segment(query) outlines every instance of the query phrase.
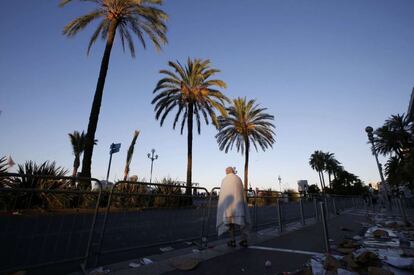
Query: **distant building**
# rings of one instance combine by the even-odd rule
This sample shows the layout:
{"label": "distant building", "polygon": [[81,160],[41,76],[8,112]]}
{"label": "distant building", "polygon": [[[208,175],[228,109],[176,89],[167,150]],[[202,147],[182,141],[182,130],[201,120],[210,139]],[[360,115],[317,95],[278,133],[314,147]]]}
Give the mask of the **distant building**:
{"label": "distant building", "polygon": [[298,186],[298,192],[305,192],[308,190],[309,184],[308,186],[308,181],[306,180],[300,180],[297,182]]}
{"label": "distant building", "polygon": [[414,120],[414,87],[411,94],[411,96],[408,109],[407,112],[407,116],[412,120]]}

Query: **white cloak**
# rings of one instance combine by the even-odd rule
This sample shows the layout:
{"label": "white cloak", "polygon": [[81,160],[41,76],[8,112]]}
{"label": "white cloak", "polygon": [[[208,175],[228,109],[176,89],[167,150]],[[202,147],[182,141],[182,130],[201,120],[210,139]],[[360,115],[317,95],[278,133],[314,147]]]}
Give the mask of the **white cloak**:
{"label": "white cloak", "polygon": [[229,174],[222,180],[217,210],[217,218],[216,225],[218,232],[219,236],[228,230],[228,226],[226,225],[233,223],[241,226],[242,227],[246,227],[250,225],[250,218],[249,211],[243,189],[243,185],[241,179],[237,175],[233,174]]}

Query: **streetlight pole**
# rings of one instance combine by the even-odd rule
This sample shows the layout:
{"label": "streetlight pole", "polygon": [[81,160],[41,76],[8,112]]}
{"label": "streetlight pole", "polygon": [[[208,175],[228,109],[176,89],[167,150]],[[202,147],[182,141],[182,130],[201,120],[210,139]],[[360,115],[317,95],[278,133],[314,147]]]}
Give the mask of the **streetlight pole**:
{"label": "streetlight pole", "polygon": [[154,160],[158,159],[158,155],[155,155],[155,149],[153,149],[152,148],[151,153],[152,154],[148,153],[147,156],[151,161],[151,165],[150,178],[150,184],[152,181],[153,165]]}
{"label": "streetlight pole", "polygon": [[282,192],[281,183],[281,178],[279,174],[278,179],[280,188],[280,192]]}
{"label": "streetlight pole", "polygon": [[365,129],[366,132],[369,140],[371,143],[372,147],[372,151],[375,157],[376,161],[380,176],[381,180],[381,183],[384,187],[385,182],[382,170],[382,166],[379,162],[377,153],[374,148],[374,144],[373,129],[371,126],[367,126]]}

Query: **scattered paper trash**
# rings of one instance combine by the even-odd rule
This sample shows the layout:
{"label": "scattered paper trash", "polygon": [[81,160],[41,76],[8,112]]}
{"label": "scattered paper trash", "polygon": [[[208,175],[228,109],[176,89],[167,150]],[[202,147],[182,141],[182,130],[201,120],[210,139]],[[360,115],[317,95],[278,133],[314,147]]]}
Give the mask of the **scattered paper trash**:
{"label": "scattered paper trash", "polygon": [[144,265],[148,265],[153,263],[153,261],[147,258],[142,258],[140,261],[140,263]]}
{"label": "scattered paper trash", "polygon": [[338,268],[337,271],[337,275],[358,275],[358,273],[347,270],[346,269]]}
{"label": "scattered paper trash", "polygon": [[189,241],[188,241],[184,242],[184,243],[189,246],[193,244],[193,242]]}
{"label": "scattered paper trash", "polygon": [[414,271],[414,258],[393,257],[391,257],[389,256],[388,258],[383,261],[386,262],[388,264],[398,268],[405,269],[409,269],[409,270],[413,269]]}
{"label": "scattered paper trash", "polygon": [[362,239],[362,237],[358,235],[355,235],[353,238],[353,239],[358,241]]}
{"label": "scattered paper trash", "polygon": [[141,264],[140,263],[132,262],[131,263],[130,262],[128,266],[132,268],[137,268],[141,266]]}
{"label": "scattered paper trash", "polygon": [[267,268],[272,266],[272,265],[271,261],[267,260],[265,262],[265,267]]}
{"label": "scattered paper trash", "polygon": [[170,246],[166,247],[161,247],[160,250],[162,252],[168,252],[174,250],[174,248]]}
{"label": "scattered paper trash", "polygon": [[324,275],[325,273],[325,271],[323,267],[323,264],[317,260],[313,258],[312,257],[311,262],[312,274],[315,275]]}
{"label": "scattered paper trash", "polygon": [[200,250],[198,249],[193,249],[192,252],[195,253],[200,253]]}
{"label": "scattered paper trash", "polygon": [[243,268],[241,268],[241,272],[245,272],[245,269]]}
{"label": "scattered paper trash", "polygon": [[110,272],[110,270],[108,269],[106,269],[102,267],[99,267],[94,269],[88,274],[91,275],[100,275],[109,274]]}

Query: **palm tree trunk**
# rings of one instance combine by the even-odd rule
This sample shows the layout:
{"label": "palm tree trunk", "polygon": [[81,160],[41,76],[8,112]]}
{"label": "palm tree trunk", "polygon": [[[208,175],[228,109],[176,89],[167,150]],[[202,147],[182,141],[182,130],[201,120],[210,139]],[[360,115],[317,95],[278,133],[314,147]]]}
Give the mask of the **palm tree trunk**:
{"label": "palm tree trunk", "polygon": [[124,170],[124,176],[123,180],[126,181],[127,181],[129,173],[129,167],[127,164]]}
{"label": "palm tree trunk", "polygon": [[329,187],[331,190],[332,188],[331,174],[329,171],[328,173]]}
{"label": "palm tree trunk", "polygon": [[76,177],[77,175],[77,171],[80,165],[80,157],[79,155],[75,155],[75,158],[73,166],[73,170],[72,177]]}
{"label": "palm tree trunk", "polygon": [[324,189],[322,180],[321,176],[321,172],[319,170],[318,172],[319,179],[320,181],[321,189],[322,193]]}
{"label": "palm tree trunk", "polygon": [[244,175],[244,189],[247,190],[248,188],[248,175],[249,157],[249,142],[248,138],[245,138],[245,150],[246,148],[245,154],[245,158]]}
{"label": "palm tree trunk", "polygon": [[95,93],[89,119],[88,127],[85,139],[85,147],[83,160],[82,165],[82,176],[87,177],[91,177],[91,169],[93,150],[94,143],[95,139],[95,135],[99,116],[103,93],[105,82],[106,77],[108,69],[111,51],[113,44],[115,36],[118,23],[116,20],[113,20],[110,25],[105,49],[101,64],[100,70]]}
{"label": "palm tree trunk", "polygon": [[186,192],[187,195],[191,195],[192,179],[192,151],[193,131],[193,103],[190,103],[189,105],[187,117],[188,140],[187,165],[187,178],[186,183],[187,187]]}
{"label": "palm tree trunk", "polygon": [[[326,187],[324,176],[323,172],[321,170],[321,175],[324,188],[325,189]],[[324,191],[325,191],[325,190],[324,190]]]}

